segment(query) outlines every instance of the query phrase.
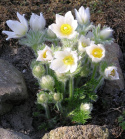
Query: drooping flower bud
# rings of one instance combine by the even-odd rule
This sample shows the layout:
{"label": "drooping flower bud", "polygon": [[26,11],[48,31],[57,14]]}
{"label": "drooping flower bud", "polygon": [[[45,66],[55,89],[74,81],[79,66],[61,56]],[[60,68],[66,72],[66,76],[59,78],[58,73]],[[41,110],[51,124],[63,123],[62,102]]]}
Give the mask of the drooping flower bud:
{"label": "drooping flower bud", "polygon": [[40,104],[44,104],[45,102],[45,105],[48,101],[48,94],[42,91],[38,93],[37,94],[37,103]]}
{"label": "drooping flower bud", "polygon": [[47,76],[43,76],[40,80],[40,85],[43,89],[51,91],[55,90],[54,89],[54,85],[55,83],[53,77],[49,75],[45,75]]}
{"label": "drooping flower bud", "polygon": [[59,93],[54,93],[53,97],[55,101],[60,101],[62,99],[62,95]]}
{"label": "drooping flower bud", "polygon": [[45,69],[43,65],[35,65],[33,68],[32,72],[33,74],[36,78],[40,78],[44,75],[45,71]]}

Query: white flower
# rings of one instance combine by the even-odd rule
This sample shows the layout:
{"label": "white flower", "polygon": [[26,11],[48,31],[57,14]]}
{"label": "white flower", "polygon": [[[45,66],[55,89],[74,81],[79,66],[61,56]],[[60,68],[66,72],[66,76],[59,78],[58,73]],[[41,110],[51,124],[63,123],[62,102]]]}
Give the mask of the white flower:
{"label": "white flower", "polygon": [[28,25],[27,21],[24,17],[24,13],[23,15],[20,15],[17,11],[17,16],[20,21],[21,22],[12,20],[7,20],[6,22],[8,26],[12,31],[2,31],[2,33],[4,33],[8,35],[8,38],[5,39],[8,40],[11,38],[20,38],[24,36],[25,36],[26,32],[27,34],[28,29]]}
{"label": "white flower", "polygon": [[80,52],[84,52],[87,46],[90,46],[90,43],[94,43],[95,42],[91,42],[89,38],[86,38],[86,37],[82,35],[78,41],[78,49]]}
{"label": "white flower", "polygon": [[52,50],[49,48],[51,47],[45,46],[46,47],[42,50],[40,50],[36,53],[38,53],[38,58],[35,60],[37,61],[50,62],[51,62],[51,61],[53,58],[52,54]]}
{"label": "white flower", "polygon": [[86,47],[86,51],[89,56],[89,57],[93,60],[91,61],[96,63],[101,61],[105,56],[105,50],[103,45],[101,44],[95,45],[97,44],[91,44],[90,46]]}
{"label": "white flower", "polygon": [[45,18],[44,18],[42,13],[40,13],[40,16],[36,15],[37,14],[32,13],[30,20],[30,26],[33,31],[38,31],[44,29],[46,23]]}
{"label": "white flower", "polygon": [[91,112],[93,108],[93,107],[91,103],[81,103],[80,108],[80,110],[84,111],[88,111]]}
{"label": "white flower", "polygon": [[104,72],[105,75],[107,79],[115,80],[119,79],[119,75],[117,71],[117,67],[113,66],[110,66],[106,68]]}
{"label": "white flower", "polygon": [[112,35],[113,30],[109,27],[105,28],[101,30],[99,36],[101,37],[99,38],[106,39],[107,39],[111,37]]}
{"label": "white flower", "polygon": [[57,35],[57,37],[61,39],[61,38],[65,38],[69,39],[74,38],[77,34],[77,32],[75,31],[77,27],[77,20],[74,20],[74,18],[71,12],[71,11],[68,12],[64,15],[66,16],[62,16],[58,14],[56,14],[56,24],[52,23],[54,24],[50,25],[50,29]]}
{"label": "white flower", "polygon": [[77,20],[79,24],[88,24],[90,21],[90,12],[88,7],[85,9],[82,5],[77,12],[76,8],[75,11],[75,15]]}
{"label": "white flower", "polygon": [[63,50],[65,51],[59,51],[55,52],[55,53],[54,57],[57,58],[53,60],[50,65],[50,68],[56,71],[57,72],[61,73],[65,73],[69,71],[72,73],[77,69],[77,62],[78,60],[76,51],[72,51],[68,49]]}

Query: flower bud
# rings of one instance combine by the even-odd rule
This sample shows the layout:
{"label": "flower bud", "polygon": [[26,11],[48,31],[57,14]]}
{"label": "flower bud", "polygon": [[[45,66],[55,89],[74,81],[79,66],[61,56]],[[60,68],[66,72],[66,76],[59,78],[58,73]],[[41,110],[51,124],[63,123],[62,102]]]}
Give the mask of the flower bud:
{"label": "flower bud", "polygon": [[55,90],[54,89],[54,85],[55,83],[53,77],[49,75],[45,75],[47,76],[43,76],[40,80],[40,85],[43,89],[51,91]]}
{"label": "flower bud", "polygon": [[55,101],[57,101],[61,100],[61,94],[59,93],[54,93],[53,97]]}
{"label": "flower bud", "polygon": [[44,66],[40,65],[35,65],[33,68],[32,72],[35,77],[37,78],[41,78],[42,76],[43,74],[44,76],[45,70]]}
{"label": "flower bud", "polygon": [[108,27],[106,28],[105,28],[100,31],[100,37],[103,39],[107,39],[113,36],[112,35],[113,30],[109,27]]}
{"label": "flower bud", "polygon": [[41,92],[37,94],[37,103],[40,104],[47,103],[48,102],[48,98],[47,93]]}
{"label": "flower bud", "polygon": [[81,111],[87,111],[91,112],[93,108],[93,107],[91,103],[81,103],[80,108]]}

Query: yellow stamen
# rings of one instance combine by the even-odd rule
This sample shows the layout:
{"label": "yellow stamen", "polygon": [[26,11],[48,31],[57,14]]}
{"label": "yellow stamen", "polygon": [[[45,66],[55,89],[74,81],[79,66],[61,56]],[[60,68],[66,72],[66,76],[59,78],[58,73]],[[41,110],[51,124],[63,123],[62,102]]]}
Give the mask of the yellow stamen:
{"label": "yellow stamen", "polygon": [[103,56],[102,51],[103,53],[103,50],[99,48],[96,48],[92,50],[92,55],[97,58],[101,58]]}
{"label": "yellow stamen", "polygon": [[72,27],[68,24],[62,24],[60,30],[63,35],[70,35],[72,32]]}
{"label": "yellow stamen", "polygon": [[74,62],[74,58],[71,56],[66,56],[63,60],[64,64],[67,65],[72,65]]}
{"label": "yellow stamen", "polygon": [[112,70],[110,75],[113,76],[115,76],[115,70],[114,69]]}
{"label": "yellow stamen", "polygon": [[84,46],[84,49],[87,45],[87,44],[82,42],[81,44],[83,48]]}
{"label": "yellow stamen", "polygon": [[43,53],[42,57],[43,55],[43,58],[46,58],[48,56],[46,54],[47,50]]}

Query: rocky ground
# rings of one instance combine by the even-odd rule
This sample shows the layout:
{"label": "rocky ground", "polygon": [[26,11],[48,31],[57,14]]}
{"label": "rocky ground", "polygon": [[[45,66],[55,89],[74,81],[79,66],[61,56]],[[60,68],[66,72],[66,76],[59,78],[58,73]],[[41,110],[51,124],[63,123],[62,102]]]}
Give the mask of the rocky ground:
{"label": "rocky ground", "polygon": [[[30,64],[32,60],[35,56],[31,48],[24,46],[20,46],[17,41],[13,39],[8,41],[5,40],[6,36],[2,34],[2,30],[8,30],[6,23],[5,25],[6,20],[12,19],[16,20],[16,13],[17,11],[22,14],[26,14],[27,19],[29,19],[32,12],[38,14],[42,11],[45,18],[46,18],[47,26],[54,22],[56,13],[62,14],[62,15],[66,12],[70,10],[74,13],[74,8],[78,8],[81,6],[90,7],[91,15],[91,20],[95,25],[99,23],[103,25],[107,25],[114,29],[114,34],[115,42],[119,44],[121,51],[117,56],[123,73],[123,77],[125,80],[125,63],[124,65],[125,57],[125,13],[124,8],[125,10],[125,4],[124,0],[111,0],[113,1],[105,0],[94,0],[96,1],[90,0],[64,0],[66,1],[60,0],[33,0],[35,1],[27,0],[1,0],[0,3],[0,59],[6,60],[10,63],[23,74],[24,79],[26,83],[28,95],[28,99],[22,101],[16,102],[11,99],[9,99],[8,103],[13,102],[12,110],[6,114],[0,116],[0,124],[1,128],[9,129],[23,133],[29,136],[33,139],[39,139],[47,132],[45,129],[39,130],[38,127],[39,123],[44,121],[44,119],[40,119],[33,117],[33,113],[37,109],[35,104],[36,98],[36,94],[38,89],[38,85],[36,80],[31,73]],[[92,113],[92,119],[86,124],[92,124],[96,125],[105,126],[109,128],[114,138],[121,138],[121,139],[125,138],[125,132],[121,128],[118,123],[118,116],[121,115],[123,110],[125,110],[125,91],[120,83],[118,88],[115,83],[114,89],[109,91],[102,90],[98,92],[99,97],[98,101],[94,105],[94,109]],[[67,122],[63,125],[69,125]],[[109,82],[106,83],[110,86]],[[57,127],[62,125],[58,124]]]}

